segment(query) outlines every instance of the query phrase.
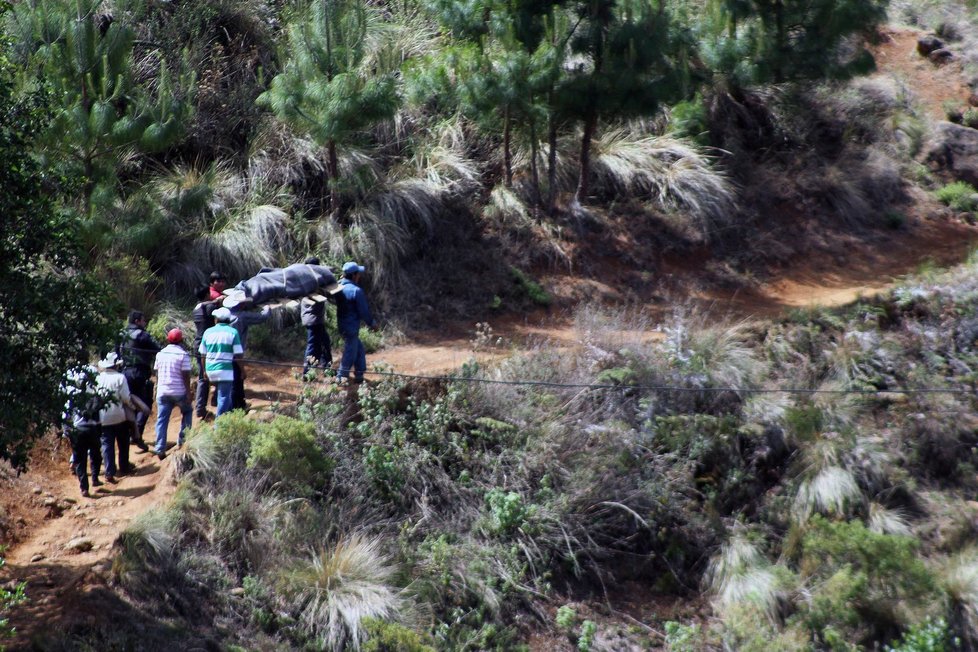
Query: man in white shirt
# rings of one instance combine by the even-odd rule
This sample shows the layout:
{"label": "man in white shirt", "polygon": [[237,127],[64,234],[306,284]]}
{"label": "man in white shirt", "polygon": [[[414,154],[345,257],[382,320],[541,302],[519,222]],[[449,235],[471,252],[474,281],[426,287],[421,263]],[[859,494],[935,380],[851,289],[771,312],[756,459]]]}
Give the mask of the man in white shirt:
{"label": "man in white shirt", "polygon": [[[130,472],[132,468],[129,462],[129,449],[131,438],[131,431],[124,406],[132,407],[127,379],[119,370],[124,360],[114,352],[110,352],[98,364],[100,371],[97,380],[97,385],[106,398],[106,403],[100,414],[102,455],[106,480],[111,483],[117,483],[116,474]],[[118,447],[118,467],[116,466],[115,452]]]}
{"label": "man in white shirt", "polygon": [[190,428],[192,421],[192,407],[190,401],[190,380],[191,364],[189,354],[182,348],[183,334],[179,328],[174,328],[167,333],[167,345],[157,354],[154,365],[157,376],[157,414],[155,452],[160,460],[165,459],[168,423],[174,407],[179,406],[181,413],[181,427],[178,435],[177,448],[184,444],[185,431]]}

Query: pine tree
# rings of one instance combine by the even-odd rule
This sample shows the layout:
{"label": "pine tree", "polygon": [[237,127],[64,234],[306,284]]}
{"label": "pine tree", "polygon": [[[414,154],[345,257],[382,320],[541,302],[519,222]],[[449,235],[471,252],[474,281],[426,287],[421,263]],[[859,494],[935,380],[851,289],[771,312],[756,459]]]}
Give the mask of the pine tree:
{"label": "pine tree", "polygon": [[0,216],[0,327],[4,336],[0,337],[0,456],[21,470],[27,465],[30,448],[36,439],[58,424],[66,396],[59,390],[66,371],[87,362],[90,352],[111,341],[115,327],[108,289],[94,279],[81,265],[84,255],[78,240],[79,221],[76,215],[59,208],[56,199],[70,186],[34,155],[51,116],[40,94],[16,95],[13,86],[13,66],[0,51]]}
{"label": "pine tree", "polygon": [[573,6],[578,22],[570,42],[571,57],[576,61],[575,67],[560,80],[557,91],[560,108],[565,115],[581,121],[583,128],[580,149],[580,171],[576,195],[577,202],[585,200],[589,190],[590,158],[591,144],[601,119],[619,119],[652,114],[661,102],[677,99],[683,89],[678,56],[682,49],[670,30],[670,18],[662,4],[656,7],[648,0],[582,0]]}
{"label": "pine tree", "polygon": [[336,209],[335,195],[339,172],[337,148],[351,141],[356,135],[378,122],[392,117],[400,103],[394,74],[376,74],[363,66],[373,31],[379,19],[375,9],[357,0],[315,0],[288,26],[287,51],[290,55],[281,72],[272,81],[269,89],[258,98],[260,104],[270,109],[278,118],[300,131],[308,134],[319,144],[327,148],[327,180],[330,187],[329,210]]}
{"label": "pine tree", "polygon": [[[95,186],[113,179],[118,158],[123,151],[134,148],[150,152],[159,151],[173,144],[180,136],[191,109],[189,99],[178,97],[169,69],[161,65],[153,90],[137,86],[133,79],[133,30],[110,15],[98,13],[98,0],[76,0],[69,3],[43,1],[32,7],[25,3],[16,6],[15,14],[25,36],[29,34],[30,41],[19,46],[27,56],[25,63],[39,75],[42,84],[49,86],[57,103],[46,141],[53,152],[66,154],[79,165],[84,179],[83,193],[86,209],[90,209]],[[182,80],[189,88],[192,80]]]}
{"label": "pine tree", "polygon": [[885,19],[886,0],[723,0],[713,8],[712,16],[700,26],[707,63],[717,72],[726,75],[738,86],[816,79],[843,79],[870,71],[874,64],[871,54],[851,37],[867,32]]}

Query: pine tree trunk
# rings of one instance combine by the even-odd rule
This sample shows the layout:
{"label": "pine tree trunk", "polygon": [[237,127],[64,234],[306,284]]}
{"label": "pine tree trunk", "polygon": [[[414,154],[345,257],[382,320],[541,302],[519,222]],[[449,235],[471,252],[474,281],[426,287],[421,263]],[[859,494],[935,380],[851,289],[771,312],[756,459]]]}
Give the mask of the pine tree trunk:
{"label": "pine tree trunk", "polygon": [[531,148],[531,177],[535,204],[539,209],[542,205],[542,197],[540,189],[540,184],[537,158],[538,156],[538,145],[536,131],[536,124],[534,119],[530,124]]}
{"label": "pine tree trunk", "polygon": [[586,200],[589,189],[589,179],[591,144],[597,125],[597,114],[593,112],[585,118],[584,131],[581,142],[580,159],[580,172],[577,190],[575,197],[578,203],[582,203]]}
{"label": "pine tree trunk", "polygon": [[337,155],[336,142],[331,139],[327,144],[328,159],[327,164],[327,210],[332,212],[336,207],[335,186],[338,179],[338,159]]}
{"label": "pine tree trunk", "polygon": [[504,183],[507,188],[511,188],[513,183],[512,159],[511,148],[511,128],[510,109],[508,105],[504,111],[504,127],[503,138],[504,160],[504,174],[505,176]]}
{"label": "pine tree trunk", "polygon": [[556,206],[557,188],[557,129],[556,120],[551,112],[548,128],[548,169],[547,173],[548,183],[548,189],[547,210],[548,214],[553,214]]}

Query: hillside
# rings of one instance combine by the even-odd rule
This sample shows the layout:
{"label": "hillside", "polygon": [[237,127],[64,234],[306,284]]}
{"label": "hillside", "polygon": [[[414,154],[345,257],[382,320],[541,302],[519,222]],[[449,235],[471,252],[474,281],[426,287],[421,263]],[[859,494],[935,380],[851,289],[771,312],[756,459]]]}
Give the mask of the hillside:
{"label": "hillside", "polygon": [[[9,83],[55,131],[24,129],[59,215],[74,215],[78,247],[70,271],[112,289],[100,316],[113,324],[123,305],[148,310],[153,331],[190,326],[188,292],[214,268],[238,278],[315,253],[333,265],[353,257],[368,265],[367,291],[384,324],[364,387],[341,389],[325,378],[303,383],[295,369],[303,337],[295,314],[285,311],[253,333],[246,367],[250,411],[198,424],[185,447],[162,460],[134,452],[137,470],[83,500],[68,469],[65,445],[49,432],[37,441],[26,474],[3,468],[0,526],[7,591],[24,581],[26,601],[9,606],[10,650],[425,650],[965,650],[978,649],[978,554],[975,550],[978,431],[975,262],[978,156],[977,21],[967,6],[891,5],[887,27],[875,2],[851,2],[853,26],[821,31],[801,23],[797,54],[781,57],[761,13],[730,20],[670,5],[670,26],[638,5],[612,2],[606,17],[574,7],[483,4],[470,16],[457,3],[327,4],[194,2],[110,3],[73,18],[65,3],[18,5],[3,14],[11,47],[3,62],[29,70]],[[647,52],[578,38],[568,16],[609,36],[639,27],[678,49]],[[608,77],[644,101],[590,105],[581,90],[612,92],[599,73],[602,56],[621,57]],[[71,89],[72,57],[91,56],[96,74],[80,82],[105,110],[101,115]],[[343,69],[310,69],[327,37],[341,39]],[[947,54],[928,57],[917,52],[922,37],[942,38]],[[107,343],[86,341],[69,355],[99,355]],[[871,74],[859,62],[863,38],[877,65]]]}

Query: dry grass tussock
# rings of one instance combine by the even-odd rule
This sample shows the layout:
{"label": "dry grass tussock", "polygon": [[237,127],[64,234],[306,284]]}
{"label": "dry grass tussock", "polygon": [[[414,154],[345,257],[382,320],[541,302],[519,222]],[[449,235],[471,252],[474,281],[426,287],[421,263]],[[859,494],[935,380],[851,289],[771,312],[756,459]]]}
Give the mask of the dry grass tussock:
{"label": "dry grass tussock", "polygon": [[793,506],[793,515],[797,521],[803,523],[816,513],[846,516],[863,504],[864,497],[855,474],[845,465],[845,444],[838,433],[827,432],[821,435],[818,440],[803,448],[799,475],[801,479]]}
{"label": "dry grass tussock", "polygon": [[337,542],[331,547],[315,554],[311,558],[282,574],[281,581],[284,608],[296,614],[303,627],[319,639],[325,649],[338,650],[348,648],[359,649],[365,638],[362,622],[364,618],[396,619],[403,607],[400,595],[393,585],[394,568],[384,553],[382,541],[361,535],[352,535]]}
{"label": "dry grass tussock", "polygon": [[714,607],[722,617],[726,617],[746,603],[755,606],[765,617],[772,625],[778,621],[779,603],[785,598],[777,575],[759,548],[743,532],[735,532],[711,561],[707,575],[711,591],[714,595]]}
{"label": "dry grass tussock", "polygon": [[594,170],[600,185],[610,191],[651,198],[666,208],[676,208],[689,213],[691,219],[706,238],[713,238],[717,230],[730,225],[737,212],[736,192],[731,182],[702,150],[690,142],[671,137],[636,134],[626,128],[604,131],[595,142]]}

